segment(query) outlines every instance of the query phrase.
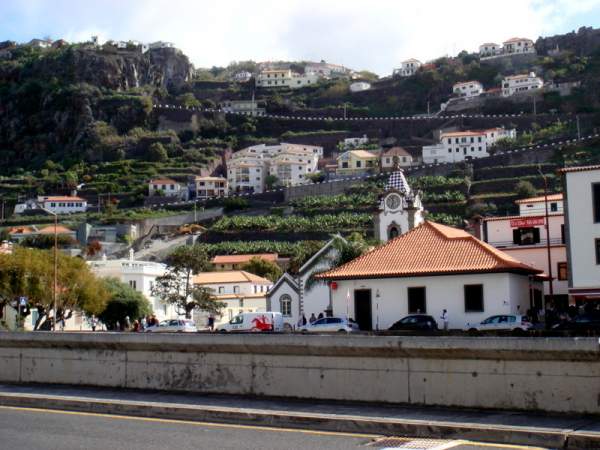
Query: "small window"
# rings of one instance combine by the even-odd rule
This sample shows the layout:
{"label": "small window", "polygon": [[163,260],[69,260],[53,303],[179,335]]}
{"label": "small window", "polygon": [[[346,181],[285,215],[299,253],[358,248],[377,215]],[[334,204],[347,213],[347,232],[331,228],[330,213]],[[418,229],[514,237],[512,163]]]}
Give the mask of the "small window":
{"label": "small window", "polygon": [[513,230],[513,243],[519,245],[534,245],[540,243],[540,229],[535,227],[529,228],[520,228]]}
{"label": "small window", "polygon": [[550,210],[551,212],[555,212],[558,211],[558,204],[555,202],[554,202],[550,204]]}
{"label": "small window", "polygon": [[600,239],[596,238],[598,239],[595,239],[596,260],[596,264],[599,265],[600,265]]}
{"label": "small window", "polygon": [[130,280],[129,282],[129,286],[133,289],[136,289],[137,288],[137,284],[135,280]]}
{"label": "small window", "polygon": [[233,292],[237,294],[238,293],[240,292],[240,287],[238,286],[234,286],[233,288]]}
{"label": "small window", "polygon": [[465,308],[465,312],[484,312],[483,288],[483,284],[477,284],[475,285],[464,285]]}
{"label": "small window", "polygon": [[568,279],[568,271],[567,262],[558,262],[557,265],[558,281],[563,281]]}
{"label": "small window", "polygon": [[224,288],[223,286],[219,286],[218,288],[218,292],[219,294],[223,294],[224,292]]}
{"label": "small window", "polygon": [[565,225],[563,224],[561,224],[561,243],[564,244],[566,243],[565,229]]}

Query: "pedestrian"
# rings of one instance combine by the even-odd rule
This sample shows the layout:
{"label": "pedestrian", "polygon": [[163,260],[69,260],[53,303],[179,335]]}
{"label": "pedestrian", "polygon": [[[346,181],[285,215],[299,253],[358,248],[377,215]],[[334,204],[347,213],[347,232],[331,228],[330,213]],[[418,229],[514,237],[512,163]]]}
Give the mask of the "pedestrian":
{"label": "pedestrian", "polygon": [[97,323],[97,317],[96,319],[95,315],[92,315],[90,322],[93,333],[94,332],[96,331]]}
{"label": "pedestrian", "polygon": [[142,317],[141,322],[140,320],[140,325],[142,330],[145,330],[147,326],[147,319],[146,317]]}
{"label": "pedestrian", "polygon": [[131,327],[131,322],[129,316],[126,316],[125,319],[124,328],[125,330],[129,330]]}
{"label": "pedestrian", "polygon": [[307,319],[304,313],[302,315],[302,324],[303,326],[307,325]]}
{"label": "pedestrian", "polygon": [[311,313],[311,315],[309,319],[309,321],[311,324],[315,322],[317,319],[314,313],[315,312]]}
{"label": "pedestrian", "polygon": [[133,325],[131,331],[136,332],[140,332],[141,330],[140,322],[138,320],[134,320]]}
{"label": "pedestrian", "polygon": [[441,319],[443,323],[443,327],[444,331],[447,331],[448,329],[449,320],[448,313],[446,309],[443,309],[442,315],[441,315],[440,319]]}
{"label": "pedestrian", "polygon": [[318,319],[322,319],[324,316],[322,312],[320,313],[319,314],[317,318]]}
{"label": "pedestrian", "polygon": [[213,315],[211,314],[209,314],[208,321],[208,327],[212,332],[214,329],[214,325],[215,319]]}

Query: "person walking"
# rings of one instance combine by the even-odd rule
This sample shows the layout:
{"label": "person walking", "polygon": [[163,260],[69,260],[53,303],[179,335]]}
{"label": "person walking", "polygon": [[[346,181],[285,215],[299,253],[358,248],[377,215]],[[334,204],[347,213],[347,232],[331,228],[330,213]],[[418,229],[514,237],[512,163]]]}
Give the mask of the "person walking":
{"label": "person walking", "polygon": [[448,331],[449,320],[448,313],[446,309],[443,309],[442,315],[441,315],[440,319],[441,319],[443,323],[443,327],[444,331]]}
{"label": "person walking", "polygon": [[97,325],[98,321],[94,314],[92,316],[90,321],[92,330],[94,333],[96,330]]}
{"label": "person walking", "polygon": [[315,312],[311,313],[311,315],[309,319],[309,321],[311,324],[315,322],[317,319],[314,313]]}
{"label": "person walking", "polygon": [[210,331],[214,331],[214,327],[215,319],[213,315],[211,313],[208,318],[208,329],[209,327]]}
{"label": "person walking", "polygon": [[316,318],[318,319],[322,319],[324,317],[323,313],[319,313],[318,317]]}

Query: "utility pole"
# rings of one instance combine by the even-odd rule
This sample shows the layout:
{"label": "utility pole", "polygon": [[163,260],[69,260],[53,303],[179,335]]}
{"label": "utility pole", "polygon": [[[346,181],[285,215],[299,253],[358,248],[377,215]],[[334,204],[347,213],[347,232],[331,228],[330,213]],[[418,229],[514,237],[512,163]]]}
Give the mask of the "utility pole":
{"label": "utility pole", "polygon": [[577,139],[580,140],[581,140],[581,135],[580,122],[579,117],[580,116],[576,115],[577,134]]}
{"label": "utility pole", "polygon": [[553,303],[554,298],[553,285],[552,262],[551,257],[550,234],[549,225],[548,198],[548,190],[547,177],[543,173],[540,166],[538,166],[538,171],[542,177],[544,181],[544,188],[545,210],[545,218],[546,240],[547,259],[548,265],[549,287],[549,294],[550,300]]}

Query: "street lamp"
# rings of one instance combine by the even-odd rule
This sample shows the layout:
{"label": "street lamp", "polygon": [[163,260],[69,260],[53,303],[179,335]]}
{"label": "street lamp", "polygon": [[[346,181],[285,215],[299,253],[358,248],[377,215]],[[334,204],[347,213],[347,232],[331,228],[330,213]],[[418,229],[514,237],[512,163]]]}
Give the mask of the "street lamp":
{"label": "street lamp", "polygon": [[52,331],[56,331],[57,315],[57,288],[58,258],[57,238],[58,234],[57,232],[58,222],[58,214],[46,208],[42,208],[45,212],[54,216],[54,270],[53,293],[53,303],[54,315],[52,327]]}
{"label": "street lamp", "polygon": [[551,301],[554,302],[553,283],[551,253],[550,238],[549,223],[548,200],[548,186],[547,177],[543,173],[539,164],[538,166],[538,171],[542,178],[543,178],[544,184],[545,222],[546,236],[547,262],[548,260],[549,291],[549,296]]}

